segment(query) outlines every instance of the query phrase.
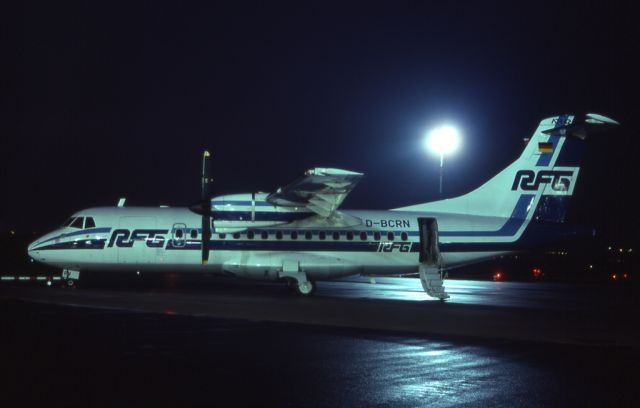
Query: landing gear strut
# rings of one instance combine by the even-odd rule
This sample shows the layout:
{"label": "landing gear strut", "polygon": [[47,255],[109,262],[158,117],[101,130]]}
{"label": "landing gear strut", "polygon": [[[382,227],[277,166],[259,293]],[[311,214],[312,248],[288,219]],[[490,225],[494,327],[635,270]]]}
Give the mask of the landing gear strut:
{"label": "landing gear strut", "polygon": [[290,288],[294,290],[296,294],[307,296],[311,295],[315,290],[316,284],[307,278],[306,273],[300,270],[299,263],[296,261],[285,261],[283,264],[282,270],[279,274],[279,278],[286,279]]}
{"label": "landing gear strut", "polygon": [[71,270],[67,269],[64,269],[61,274],[62,280],[62,288],[71,288],[78,287],[78,282],[80,278],[80,271]]}

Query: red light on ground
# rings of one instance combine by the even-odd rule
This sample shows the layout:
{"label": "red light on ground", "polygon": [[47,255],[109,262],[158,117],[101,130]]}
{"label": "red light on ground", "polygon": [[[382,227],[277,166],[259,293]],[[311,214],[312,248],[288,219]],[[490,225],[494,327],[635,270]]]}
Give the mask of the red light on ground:
{"label": "red light on ground", "polygon": [[535,267],[537,268],[532,268],[532,273],[533,277],[538,278],[542,276],[542,270],[543,269]]}
{"label": "red light on ground", "polygon": [[626,279],[624,280],[628,279],[628,273],[624,273],[623,275],[623,279]]}
{"label": "red light on ground", "polygon": [[499,281],[503,279],[503,273],[499,271],[497,272],[495,272],[493,276],[494,281]]}
{"label": "red light on ground", "polygon": [[617,273],[616,275],[615,273],[611,275],[611,279],[613,280],[617,280]]}

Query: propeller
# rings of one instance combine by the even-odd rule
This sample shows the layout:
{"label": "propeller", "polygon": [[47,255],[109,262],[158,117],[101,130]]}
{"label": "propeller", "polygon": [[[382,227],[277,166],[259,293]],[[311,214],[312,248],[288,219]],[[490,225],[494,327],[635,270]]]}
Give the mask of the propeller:
{"label": "propeller", "polygon": [[202,202],[200,205],[200,211],[202,222],[202,264],[207,266],[209,258],[209,247],[212,234],[211,225],[211,210],[212,184],[213,180],[211,176],[210,153],[206,149],[203,153],[202,168],[202,179],[201,196]]}

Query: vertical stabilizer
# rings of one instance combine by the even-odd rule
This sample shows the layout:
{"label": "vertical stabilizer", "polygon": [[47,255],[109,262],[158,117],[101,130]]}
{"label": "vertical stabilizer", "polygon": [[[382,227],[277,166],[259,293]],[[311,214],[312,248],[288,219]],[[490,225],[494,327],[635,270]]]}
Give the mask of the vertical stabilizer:
{"label": "vertical stabilizer", "polygon": [[519,158],[483,185],[469,193],[459,197],[428,203],[414,205],[396,209],[400,211],[415,211],[433,213],[451,213],[512,219],[523,218],[551,222],[564,222],[568,200],[572,194],[579,175],[580,163],[584,149],[584,139],[596,130],[603,129],[618,122],[598,114],[588,114],[579,117],[572,115],[564,115],[548,118],[541,121]]}

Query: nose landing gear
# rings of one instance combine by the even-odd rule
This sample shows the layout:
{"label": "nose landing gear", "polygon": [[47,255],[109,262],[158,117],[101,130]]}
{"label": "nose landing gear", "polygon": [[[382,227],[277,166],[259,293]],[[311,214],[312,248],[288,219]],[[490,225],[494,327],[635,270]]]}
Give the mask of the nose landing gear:
{"label": "nose landing gear", "polygon": [[74,288],[78,287],[78,282],[80,278],[80,271],[72,270],[68,269],[64,269],[61,274],[62,282],[62,288]]}

